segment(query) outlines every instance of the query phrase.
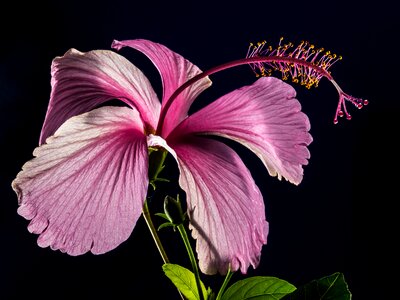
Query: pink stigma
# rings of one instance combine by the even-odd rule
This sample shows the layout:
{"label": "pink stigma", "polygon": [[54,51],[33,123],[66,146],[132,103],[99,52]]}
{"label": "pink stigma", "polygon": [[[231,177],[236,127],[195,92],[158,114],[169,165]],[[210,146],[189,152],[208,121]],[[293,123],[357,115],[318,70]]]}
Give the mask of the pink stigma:
{"label": "pink stigma", "polygon": [[339,99],[334,119],[334,124],[338,124],[338,117],[341,117],[346,116],[346,120],[351,120],[351,116],[348,112],[346,106],[346,101],[348,101],[358,108],[359,109],[363,108],[366,104],[367,106],[369,102],[368,100],[354,97],[344,92],[343,91],[336,82],[332,79],[330,80],[337,90],[339,94]]}

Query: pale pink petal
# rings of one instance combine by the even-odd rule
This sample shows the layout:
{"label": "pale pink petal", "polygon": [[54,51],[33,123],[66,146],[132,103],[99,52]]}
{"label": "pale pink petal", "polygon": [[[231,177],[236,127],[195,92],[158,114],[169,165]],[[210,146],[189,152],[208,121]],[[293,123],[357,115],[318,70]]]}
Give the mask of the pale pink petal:
{"label": "pale pink petal", "polygon": [[172,149],[162,137],[151,134],[147,136],[147,143],[148,147],[161,147],[168,151],[175,159],[177,159],[175,151]]}
{"label": "pale pink petal", "polygon": [[146,138],[143,132],[143,125],[137,111],[124,107],[103,107],[72,118],[65,122],[45,144],[35,149],[33,159],[27,162],[12,184],[18,196],[20,206],[17,213],[31,221],[28,227],[29,231],[40,235],[38,239],[39,246],[44,247],[50,246],[54,250],[58,249],[71,255],[79,255],[89,251],[99,254],[112,250],[129,237],[141,213],[148,186],[148,159]]}
{"label": "pale pink petal", "polygon": [[[163,87],[163,96],[162,101],[163,109],[166,101],[173,93],[177,88],[188,80],[201,72],[199,68],[178,54],[172,51],[163,45],[146,40],[140,39],[135,40],[114,41],[112,47],[118,50],[126,46],[131,47],[145,54],[154,64],[158,70],[161,76]],[[162,137],[166,137],[175,126],[187,116],[189,108],[194,100],[200,93],[211,85],[211,81],[206,77],[198,81],[183,91],[174,101],[168,112],[161,134]]]}
{"label": "pale pink petal", "polygon": [[96,50],[84,53],[71,48],[63,57],[58,57],[53,60],[51,71],[52,77],[51,81],[52,89],[46,117],[41,134],[40,142],[44,143],[46,138],[54,133],[61,124],[71,117],[88,111],[111,99],[119,99],[138,110],[147,130],[155,129],[160,111],[160,103],[157,96],[148,80],[140,70],[123,57],[115,52],[103,50]]}
{"label": "pale pink petal", "polygon": [[309,133],[310,125],[307,116],[301,112],[301,105],[297,99],[295,90],[289,85],[278,79],[271,77],[266,77],[258,80],[252,85],[234,91],[220,98],[183,121],[167,140],[177,138],[188,133],[195,134],[211,134],[230,138],[239,142],[254,152],[263,162],[271,175],[285,178],[295,184],[299,184],[303,176],[303,170],[302,166],[307,164],[310,154],[307,147],[313,139]]}
{"label": "pale pink petal", "polygon": [[189,219],[193,237],[197,240],[196,248],[201,271],[206,274],[214,274],[218,272],[225,274],[230,266],[235,271],[239,269],[245,274],[250,264],[255,268],[259,262],[262,246],[267,242],[268,224],[265,218],[265,209],[262,196],[251,175],[239,157],[231,148],[220,142],[200,137],[187,137],[184,143],[174,142],[169,145],[176,151],[180,173],[179,184],[186,193]]}

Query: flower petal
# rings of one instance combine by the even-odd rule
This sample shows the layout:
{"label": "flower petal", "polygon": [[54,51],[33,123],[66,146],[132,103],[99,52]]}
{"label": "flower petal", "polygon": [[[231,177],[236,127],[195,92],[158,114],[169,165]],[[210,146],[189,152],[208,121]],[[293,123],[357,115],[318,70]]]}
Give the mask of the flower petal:
{"label": "flower petal", "polygon": [[43,143],[47,137],[53,134],[61,124],[71,117],[86,112],[111,99],[119,99],[138,110],[146,127],[156,127],[160,109],[160,103],[157,96],[148,80],[140,70],[123,57],[115,52],[103,50],[96,50],[84,53],[71,48],[63,57],[58,57],[53,60],[51,71],[52,75],[52,89],[47,113],[41,134],[40,142]]}
{"label": "flower petal", "polygon": [[58,129],[54,136],[48,138],[47,143],[35,149],[34,154],[35,158],[27,162],[12,184],[18,196],[20,206],[17,213],[31,221],[28,227],[29,231],[40,235],[38,239],[39,246],[44,247],[50,246],[54,250],[59,249],[72,255],[79,255],[89,251],[98,254],[112,250],[129,237],[141,213],[144,200],[146,196],[148,181],[148,159],[146,138],[142,131],[142,123],[137,111],[124,107],[103,107],[69,119]]}
{"label": "flower petal", "polygon": [[[199,68],[178,54],[172,51],[163,45],[146,40],[140,39],[135,40],[114,41],[112,47],[118,50],[126,46],[131,47],[145,54],[154,64],[159,71],[162,80],[163,88],[162,109],[164,108],[166,101],[173,93],[177,88],[188,80],[201,72]],[[207,77],[198,81],[183,91],[174,101],[167,113],[161,134],[162,137],[166,137],[180,121],[187,117],[188,111],[195,98],[203,91],[211,85],[211,80]]]}
{"label": "flower petal", "polygon": [[265,165],[271,176],[283,177],[295,184],[299,184],[303,176],[303,170],[302,165],[306,165],[310,156],[307,147],[313,139],[309,133],[310,125],[307,116],[301,112],[301,106],[297,99],[295,90],[289,85],[278,79],[271,77],[265,77],[256,81],[253,85],[244,87],[225,95],[183,121],[168,139],[190,133],[219,135],[238,141],[258,155]]}
{"label": "flower petal", "polygon": [[167,144],[167,143],[162,137],[150,134],[150,135],[147,136],[147,143],[148,147],[161,147],[168,151],[176,160],[177,158],[175,151]]}
{"label": "flower petal", "polygon": [[221,142],[199,137],[185,138],[185,143],[176,143],[170,144],[177,154],[180,173],[180,184],[187,196],[188,213],[193,236],[197,241],[197,250],[200,268],[204,274],[226,273],[230,265],[231,269],[235,271],[239,269],[245,274],[250,264],[257,267],[260,258],[262,245],[267,243],[268,224],[265,218],[265,209],[262,196],[251,175],[237,154],[230,148]]}

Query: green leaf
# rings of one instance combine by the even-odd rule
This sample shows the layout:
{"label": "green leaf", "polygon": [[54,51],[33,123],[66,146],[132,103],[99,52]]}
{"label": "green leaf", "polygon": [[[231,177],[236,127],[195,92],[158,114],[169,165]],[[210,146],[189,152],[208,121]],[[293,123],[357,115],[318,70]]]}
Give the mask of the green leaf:
{"label": "green leaf", "polygon": [[174,231],[175,229],[175,225],[169,222],[167,222],[162,224],[158,227],[157,231],[159,231],[164,228],[169,227],[174,227]]}
{"label": "green leaf", "polygon": [[[157,177],[157,178],[154,179],[154,182],[170,182],[170,180],[169,179]],[[163,170],[165,166],[163,166],[162,168]]]}
{"label": "green leaf", "polygon": [[[197,289],[195,275],[189,270],[179,265],[173,264],[163,264],[163,270],[165,274],[179,290],[188,300],[200,300],[199,294]],[[207,291],[203,283],[204,282],[200,282],[202,290],[203,295],[206,297],[210,291],[210,289]]]}
{"label": "green leaf", "polygon": [[220,300],[243,300],[247,299],[258,300],[273,300],[280,299],[286,295],[291,293],[297,288],[289,283],[283,280],[273,277],[269,277],[255,276],[237,282],[230,286],[222,296]]}
{"label": "green leaf", "polygon": [[215,300],[216,296],[214,292],[212,291],[210,287],[208,287],[207,294],[207,299],[210,300]]}
{"label": "green leaf", "polygon": [[152,181],[149,182],[149,183],[155,192],[156,189],[156,186],[154,182]]}
{"label": "green leaf", "polygon": [[166,214],[162,213],[155,213],[155,215],[163,218],[168,221],[170,221]]}
{"label": "green leaf", "polygon": [[301,287],[293,293],[284,298],[286,300],[350,300],[352,296],[345,281],[344,277],[342,273],[337,272],[333,274],[313,281],[312,281]]}

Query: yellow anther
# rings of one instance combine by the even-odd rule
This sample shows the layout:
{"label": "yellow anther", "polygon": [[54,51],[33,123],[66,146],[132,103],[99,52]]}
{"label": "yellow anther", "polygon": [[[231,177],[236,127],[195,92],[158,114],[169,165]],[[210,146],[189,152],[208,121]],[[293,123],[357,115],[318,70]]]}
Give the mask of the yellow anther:
{"label": "yellow anther", "polygon": [[[291,42],[283,43],[284,38],[283,35],[280,39],[279,44],[274,47],[267,44],[266,40],[261,41],[256,44],[250,43],[250,47],[253,47],[253,51],[249,55],[249,57],[260,56],[275,56],[285,58],[291,58],[286,62],[272,59],[270,62],[263,64],[259,64],[255,67],[259,70],[256,72],[256,77],[267,76],[271,76],[274,71],[280,71],[282,80],[290,80],[294,83],[297,83],[302,85],[309,89],[314,86],[317,87],[321,78],[325,76],[321,69],[318,72],[318,68],[325,70],[325,72],[330,73],[328,70],[331,65],[337,60],[341,60],[342,56],[326,51],[323,47],[319,48],[307,41],[301,41],[301,43],[296,46]],[[304,64],[300,62],[294,62],[299,60],[303,60]],[[294,49],[287,50],[292,47]],[[318,55],[322,52],[321,56]]]}

